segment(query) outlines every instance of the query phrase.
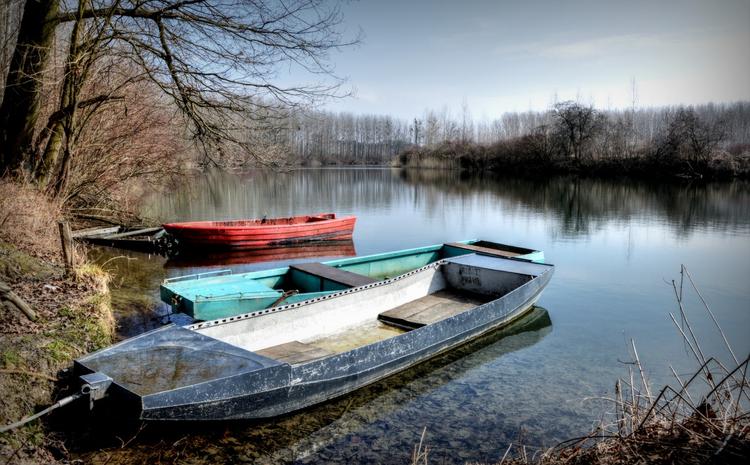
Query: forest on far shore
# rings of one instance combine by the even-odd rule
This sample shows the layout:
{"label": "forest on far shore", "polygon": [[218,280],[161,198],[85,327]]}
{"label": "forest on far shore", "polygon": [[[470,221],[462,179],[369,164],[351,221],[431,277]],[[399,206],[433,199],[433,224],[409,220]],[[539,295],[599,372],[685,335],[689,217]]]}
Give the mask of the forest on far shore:
{"label": "forest on far shore", "polygon": [[497,119],[475,121],[466,107],[455,117],[446,109],[440,111],[428,110],[419,118],[407,121],[388,116],[317,112],[292,116],[283,138],[298,163],[309,165],[326,164],[378,165],[389,164],[427,168],[436,167],[519,172],[549,172],[702,178],[746,176],[750,173],[750,102],[652,108],[631,108],[623,110],[600,110],[591,105],[573,101],[555,103],[546,111],[506,113]]}

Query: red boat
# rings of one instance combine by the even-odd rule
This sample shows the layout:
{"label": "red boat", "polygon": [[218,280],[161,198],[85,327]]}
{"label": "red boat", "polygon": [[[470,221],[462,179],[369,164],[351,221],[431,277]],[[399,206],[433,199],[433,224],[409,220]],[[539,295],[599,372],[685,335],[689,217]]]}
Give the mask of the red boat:
{"label": "red boat", "polygon": [[230,221],[204,221],[163,224],[164,229],[176,238],[181,247],[188,246],[230,249],[246,249],[276,245],[284,245],[310,241],[351,239],[356,218],[352,216],[338,218],[332,213],[282,218],[238,220]]}

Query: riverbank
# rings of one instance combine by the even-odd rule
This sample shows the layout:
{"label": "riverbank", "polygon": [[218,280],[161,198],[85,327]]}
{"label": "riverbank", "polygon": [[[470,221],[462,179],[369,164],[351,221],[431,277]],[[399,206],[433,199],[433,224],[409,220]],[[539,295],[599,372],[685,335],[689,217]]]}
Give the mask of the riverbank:
{"label": "riverbank", "polygon": [[[67,277],[61,258],[57,221],[64,216],[61,207],[29,187],[4,181],[0,186],[0,279],[4,282],[35,311],[36,317],[33,321],[10,306],[3,306],[0,318],[0,423],[5,425],[19,420],[57,401],[65,383],[63,369],[70,367],[74,358],[110,344],[113,340],[114,328],[107,273],[99,267],[86,262],[81,253],[77,254],[77,265]],[[47,430],[43,418],[0,436],[0,456],[8,458],[8,463],[54,463],[67,460],[67,452],[58,433]]]}
{"label": "riverbank", "polygon": [[692,179],[715,180],[750,179],[750,150],[746,147],[735,147],[730,150],[717,150],[703,154],[697,159],[687,158],[675,153],[666,154],[654,148],[644,149],[628,155],[613,157],[595,157],[577,158],[561,157],[554,154],[548,142],[532,136],[528,136],[487,145],[468,142],[446,142],[433,147],[417,147],[406,150],[394,158],[392,165],[398,167],[424,169],[445,168],[475,173],[490,172],[516,175],[529,178],[557,175],[572,175],[605,178],[617,178],[626,177],[645,180],[658,179]]}

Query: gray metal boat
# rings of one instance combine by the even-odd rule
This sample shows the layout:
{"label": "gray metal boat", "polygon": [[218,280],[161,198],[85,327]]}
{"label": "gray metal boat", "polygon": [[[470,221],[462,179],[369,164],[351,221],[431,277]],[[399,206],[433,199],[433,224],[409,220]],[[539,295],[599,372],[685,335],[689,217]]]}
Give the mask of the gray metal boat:
{"label": "gray metal boat", "polygon": [[81,380],[93,406],[95,401],[108,397],[143,420],[217,420],[273,417],[335,398],[412,366],[514,321],[530,310],[551,278],[555,267],[525,260],[469,254],[436,262],[396,277],[304,301],[183,327],[171,325],[140,335],[76,360],[74,368]]}

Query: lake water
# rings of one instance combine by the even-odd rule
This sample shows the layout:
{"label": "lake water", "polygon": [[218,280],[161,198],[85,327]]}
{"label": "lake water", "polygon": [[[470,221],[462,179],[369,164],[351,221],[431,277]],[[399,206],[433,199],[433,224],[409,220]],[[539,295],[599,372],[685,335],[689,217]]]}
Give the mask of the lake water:
{"label": "lake water", "polygon": [[[740,358],[750,350],[750,186],[746,183],[699,185],[646,184],[561,178],[531,181],[491,176],[465,176],[449,171],[410,172],[390,169],[310,169],[285,173],[209,174],[187,181],[182,187],[150,197],[144,213],[161,221],[281,216],[330,211],[358,216],[353,242],[342,249],[320,252],[333,255],[367,254],[471,238],[478,238],[544,250],[548,262],[556,265],[555,275],[541,298],[533,322],[503,331],[346,397],[281,419],[252,423],[229,423],[171,428],[150,424],[122,449],[118,440],[95,442],[104,451],[79,450],[81,457],[97,462],[117,463],[132,460],[167,463],[278,463],[407,463],[424,429],[431,463],[496,462],[513,440],[540,447],[588,432],[608,407],[596,399],[612,395],[617,377],[627,377],[630,339],[634,339],[646,372],[655,387],[674,382],[669,370],[671,364],[679,374],[691,374],[697,368],[668,315],[678,311],[670,281],[679,280],[680,264],[686,264]],[[162,278],[216,269],[256,270],[304,259],[248,263],[252,256],[206,257],[168,261],[160,257],[114,251],[99,250],[100,260],[119,275],[113,283],[122,335],[132,335],[159,324],[149,304],[157,295]],[[729,360],[722,339],[693,293],[686,291],[687,315],[706,354]]]}

